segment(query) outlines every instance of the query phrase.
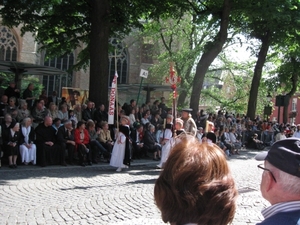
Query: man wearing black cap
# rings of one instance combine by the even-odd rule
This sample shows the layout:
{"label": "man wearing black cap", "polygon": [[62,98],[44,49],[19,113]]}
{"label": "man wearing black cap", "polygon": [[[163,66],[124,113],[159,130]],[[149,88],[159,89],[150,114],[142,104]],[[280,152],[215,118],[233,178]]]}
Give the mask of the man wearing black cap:
{"label": "man wearing black cap", "polygon": [[262,195],[265,199],[271,203],[271,206],[261,211],[265,219],[265,220],[257,224],[264,225],[274,224],[295,225],[300,224],[300,139],[296,138],[289,138],[275,142],[268,152],[259,153],[255,158],[258,160],[264,160],[264,164],[258,165],[258,168],[263,170],[262,178],[260,187]]}
{"label": "man wearing black cap", "polygon": [[181,118],[183,121],[184,122],[183,127],[186,133],[191,135],[196,136],[197,132],[197,127],[194,120],[191,115],[192,109],[184,109],[182,110],[182,114]]}

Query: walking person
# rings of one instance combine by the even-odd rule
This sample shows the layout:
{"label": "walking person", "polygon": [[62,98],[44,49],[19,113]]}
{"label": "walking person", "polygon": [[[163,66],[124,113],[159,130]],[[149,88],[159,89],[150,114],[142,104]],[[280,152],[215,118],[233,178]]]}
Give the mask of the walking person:
{"label": "walking person", "polygon": [[116,137],[116,141],[113,148],[110,163],[110,165],[114,167],[117,167],[117,172],[121,172],[123,168],[129,168],[127,167],[129,166],[124,164],[126,145],[126,139],[128,138],[127,133],[127,119],[123,117],[122,117],[120,122],[121,124],[119,128],[119,131]]}

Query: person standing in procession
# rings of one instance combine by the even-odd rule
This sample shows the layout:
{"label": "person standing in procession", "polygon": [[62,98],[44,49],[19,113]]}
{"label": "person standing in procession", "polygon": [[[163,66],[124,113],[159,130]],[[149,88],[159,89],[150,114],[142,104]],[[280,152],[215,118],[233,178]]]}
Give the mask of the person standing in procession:
{"label": "person standing in procession", "polygon": [[129,129],[128,125],[127,124],[127,119],[124,117],[122,117],[120,121],[120,125],[118,134],[116,136],[116,141],[113,148],[110,163],[110,165],[114,167],[117,167],[117,172],[121,172],[123,168],[128,168],[128,166],[129,165],[123,164],[128,162],[125,160],[126,142],[128,138],[127,133]]}
{"label": "person standing in procession", "polygon": [[181,119],[182,119],[184,123],[183,122],[183,127],[186,133],[192,135],[192,136],[196,136],[197,132],[197,127],[194,120],[191,115],[192,109],[183,109],[182,111],[182,115]]}
{"label": "person standing in procession", "polygon": [[171,148],[171,144],[170,142],[172,138],[173,134],[173,126],[172,122],[173,120],[173,116],[169,114],[168,114],[166,119],[166,123],[165,128],[161,134],[160,139],[160,143],[162,147],[161,160],[159,165],[157,165],[157,168],[162,168],[167,159]]}

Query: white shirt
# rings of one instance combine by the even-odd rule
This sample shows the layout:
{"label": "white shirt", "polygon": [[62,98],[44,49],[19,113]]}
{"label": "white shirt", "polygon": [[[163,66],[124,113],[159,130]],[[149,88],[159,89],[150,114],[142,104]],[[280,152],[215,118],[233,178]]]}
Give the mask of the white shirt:
{"label": "white shirt", "polygon": [[[290,202],[284,202],[275,204],[267,208],[262,210],[262,212],[261,212],[265,219],[266,219],[276,214],[283,212],[288,212],[295,211],[300,209],[300,201],[292,201]],[[299,215],[299,219],[300,221],[300,217]]]}
{"label": "white shirt", "polygon": [[294,131],[293,137],[300,138],[300,131],[296,131],[295,133]]}
{"label": "white shirt", "polygon": [[275,137],[275,141],[277,141],[281,140],[286,139],[286,135],[281,133],[278,133]]}
{"label": "white shirt", "polygon": [[230,132],[229,133],[229,137],[231,142],[234,143],[238,142],[234,133]]}

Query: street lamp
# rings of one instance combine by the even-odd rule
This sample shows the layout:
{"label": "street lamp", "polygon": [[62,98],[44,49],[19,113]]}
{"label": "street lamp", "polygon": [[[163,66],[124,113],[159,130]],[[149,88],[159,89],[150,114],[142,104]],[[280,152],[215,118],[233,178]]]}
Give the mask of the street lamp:
{"label": "street lamp", "polygon": [[271,108],[270,103],[272,99],[272,97],[270,93],[268,93],[268,95],[266,97],[268,103],[267,104],[264,108],[264,116],[265,114],[267,118],[267,122],[269,119],[268,117],[271,115],[272,111],[272,106]]}
{"label": "street lamp", "polygon": [[267,98],[268,103],[268,107],[271,100],[272,100],[272,96],[271,96],[270,92],[269,92],[266,98]]}

